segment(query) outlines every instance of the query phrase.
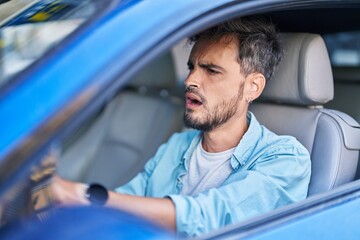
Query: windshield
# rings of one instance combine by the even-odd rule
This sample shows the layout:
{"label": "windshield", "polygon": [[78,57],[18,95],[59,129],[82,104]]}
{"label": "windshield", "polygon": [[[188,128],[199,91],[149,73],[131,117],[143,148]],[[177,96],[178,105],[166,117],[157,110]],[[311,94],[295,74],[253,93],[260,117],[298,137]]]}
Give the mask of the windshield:
{"label": "windshield", "polygon": [[10,80],[13,75],[23,70],[36,60],[42,56],[45,52],[58,43],[82,24],[86,20],[99,11],[101,7],[106,5],[106,1],[88,0],[11,0],[0,5],[0,87]]}

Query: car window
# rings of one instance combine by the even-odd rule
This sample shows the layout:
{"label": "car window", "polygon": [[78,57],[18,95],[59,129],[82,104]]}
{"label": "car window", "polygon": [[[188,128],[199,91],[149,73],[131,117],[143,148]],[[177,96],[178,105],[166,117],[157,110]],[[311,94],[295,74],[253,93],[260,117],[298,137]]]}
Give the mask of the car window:
{"label": "car window", "polygon": [[[360,34],[359,30],[354,32],[342,32],[334,34],[329,34],[324,36],[324,39],[327,46],[332,66],[334,82],[334,96],[333,100],[327,103],[326,107],[342,111],[354,118],[358,122],[360,122],[360,112],[357,104],[360,100],[359,90],[360,92]],[[360,176],[360,167],[357,174],[358,179]]]}
{"label": "car window", "polygon": [[360,67],[360,32],[342,32],[340,33],[332,34],[328,34],[324,36],[324,40],[328,48],[330,59],[333,66],[338,67]]}
{"label": "car window", "polygon": [[176,74],[177,76],[177,80],[179,83],[179,85],[183,84],[183,83],[187,76],[189,72],[188,68],[186,63],[187,63],[190,53],[192,47],[191,44],[189,44],[187,39],[184,39],[181,41],[172,48],[172,53],[175,65]]}
{"label": "car window", "polygon": [[[23,0],[16,3],[12,3],[10,7],[6,8],[6,2],[3,9],[0,13],[0,50],[0,87],[10,80],[13,75],[23,70],[37,59],[44,55],[47,50],[58,43],[82,24],[86,20],[99,11],[101,7],[105,5],[107,1],[86,0],[82,1],[76,0],[44,0],[40,1],[28,0]],[[10,13],[14,12],[11,17],[4,13],[8,9]]]}

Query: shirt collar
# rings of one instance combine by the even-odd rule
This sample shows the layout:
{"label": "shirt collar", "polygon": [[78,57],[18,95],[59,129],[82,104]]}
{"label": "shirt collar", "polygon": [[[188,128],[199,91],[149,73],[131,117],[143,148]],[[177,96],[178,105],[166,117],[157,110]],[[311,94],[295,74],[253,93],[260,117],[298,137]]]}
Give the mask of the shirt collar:
{"label": "shirt collar", "polygon": [[241,166],[245,165],[245,164],[250,157],[254,150],[257,144],[257,143],[261,136],[262,129],[260,124],[255,117],[252,112],[248,112],[247,115],[247,122],[249,126],[247,130],[240,141],[233,154],[233,158],[231,160],[231,165],[234,170],[236,170]]}
{"label": "shirt collar", "polygon": [[190,144],[187,150],[184,155],[183,159],[183,163],[186,170],[187,172],[188,170],[188,163],[190,159],[192,154],[197,146],[201,140],[203,135],[202,132],[198,131],[196,132],[198,132],[193,139]]}
{"label": "shirt collar", "polygon": [[[231,165],[234,170],[240,169],[239,167],[244,165],[251,155],[256,146],[257,143],[261,135],[262,129],[260,124],[252,113],[248,111],[247,116],[247,123],[249,126],[247,130],[235,150],[231,159]],[[184,155],[183,159],[186,171],[188,169],[188,162],[191,156],[197,145],[202,139],[202,132],[199,131],[192,141]]]}

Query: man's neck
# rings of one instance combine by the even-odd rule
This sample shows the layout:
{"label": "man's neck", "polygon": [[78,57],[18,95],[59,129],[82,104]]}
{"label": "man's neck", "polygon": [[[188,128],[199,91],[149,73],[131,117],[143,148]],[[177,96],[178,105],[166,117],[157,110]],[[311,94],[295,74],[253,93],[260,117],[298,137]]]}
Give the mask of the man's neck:
{"label": "man's neck", "polygon": [[203,135],[202,145],[205,151],[210,152],[220,152],[236,147],[239,143],[248,128],[246,113],[241,117],[235,117],[219,127],[208,132],[204,132]]}

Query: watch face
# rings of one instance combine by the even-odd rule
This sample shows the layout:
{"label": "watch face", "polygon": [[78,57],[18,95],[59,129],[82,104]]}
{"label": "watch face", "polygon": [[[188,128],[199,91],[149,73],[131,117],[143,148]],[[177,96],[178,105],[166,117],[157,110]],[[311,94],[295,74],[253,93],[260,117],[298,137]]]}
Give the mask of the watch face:
{"label": "watch face", "polygon": [[108,198],[108,193],[107,189],[103,186],[99,184],[90,184],[89,188],[87,189],[86,196],[92,204],[100,205],[104,205],[106,202]]}

